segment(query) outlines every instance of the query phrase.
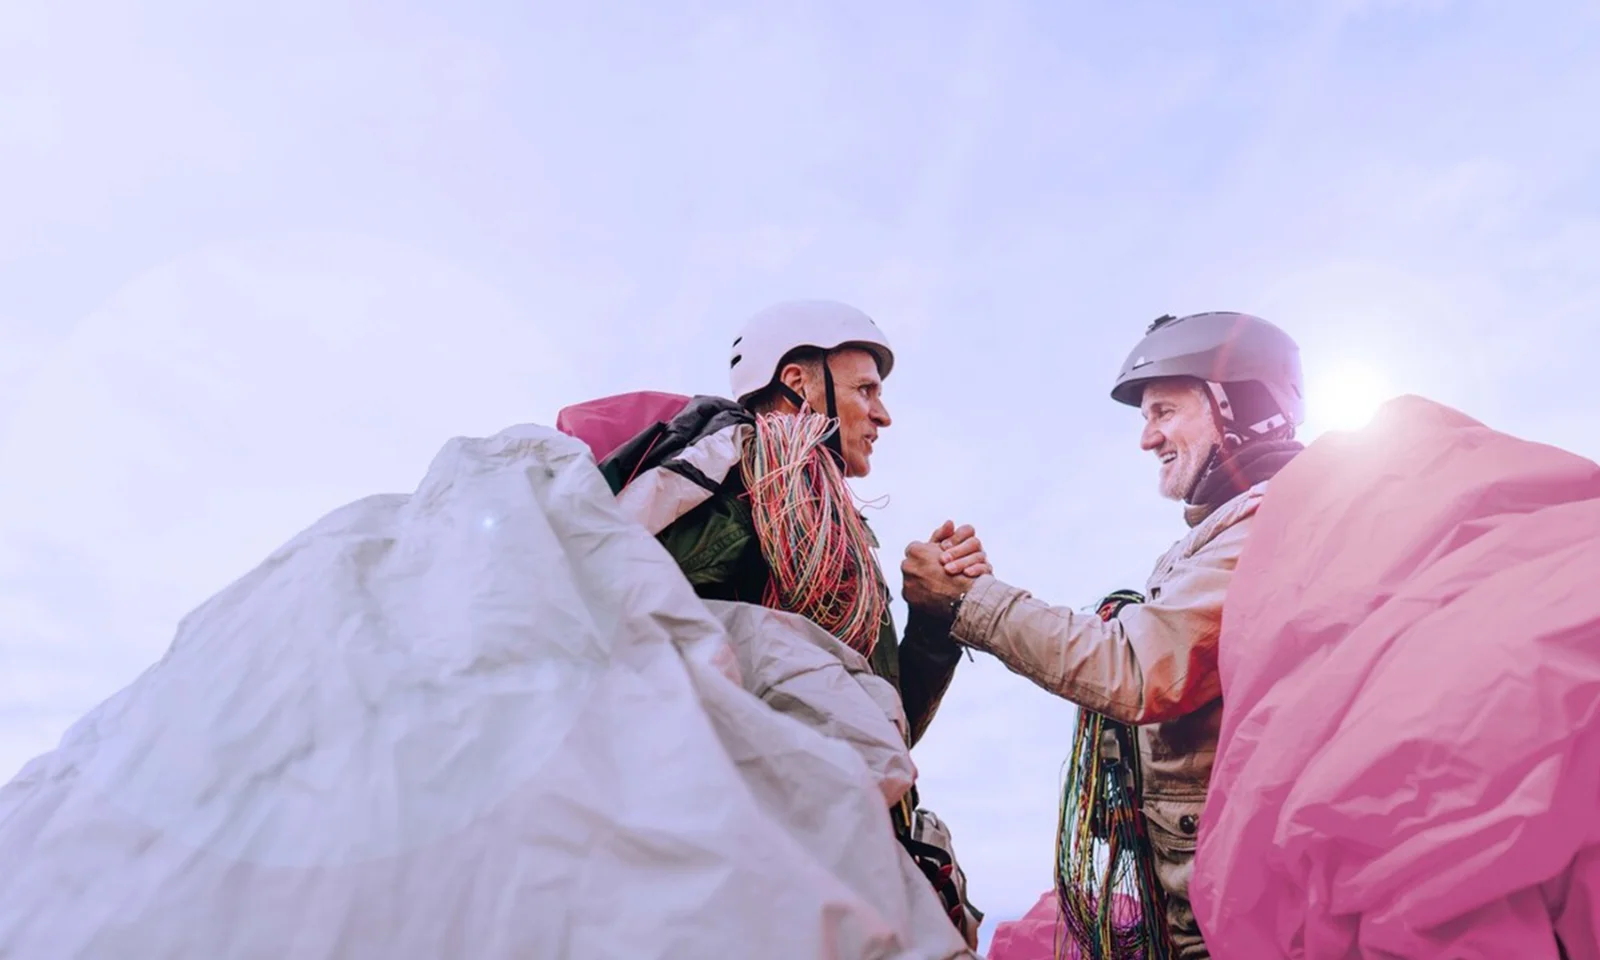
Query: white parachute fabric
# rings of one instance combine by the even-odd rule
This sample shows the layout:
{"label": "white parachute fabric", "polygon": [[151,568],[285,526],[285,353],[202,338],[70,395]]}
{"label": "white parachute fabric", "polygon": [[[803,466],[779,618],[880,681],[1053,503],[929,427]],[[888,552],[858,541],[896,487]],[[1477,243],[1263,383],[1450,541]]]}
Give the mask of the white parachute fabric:
{"label": "white parachute fabric", "polygon": [[391,960],[657,957],[942,958],[968,955],[929,887],[892,837],[885,803],[909,787],[910,757],[879,701],[887,687],[832,651],[825,633],[799,618],[739,605],[702,603],[649,532],[621,513],[582,442],[536,425],[447,444],[414,494],[370,497],[331,513],[185,618],[164,658],[84,718],[0,792],[0,956],[38,960]]}
{"label": "white parachute fabric", "polygon": [[866,658],[813,622],[797,615],[751,604],[710,601],[705,605],[719,616],[729,635],[744,687],[779,712],[792,717],[831,738],[850,744],[873,771],[887,805],[897,804],[915,783],[916,771],[906,744],[908,724],[896,689],[874,674]]}

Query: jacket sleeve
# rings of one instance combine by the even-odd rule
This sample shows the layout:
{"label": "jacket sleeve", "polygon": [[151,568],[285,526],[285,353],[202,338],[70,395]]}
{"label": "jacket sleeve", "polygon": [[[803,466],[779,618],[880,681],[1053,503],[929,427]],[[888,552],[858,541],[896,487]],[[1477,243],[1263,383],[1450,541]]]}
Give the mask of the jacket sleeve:
{"label": "jacket sleeve", "polygon": [[899,683],[903,705],[908,722],[910,746],[915,746],[928,728],[951,682],[961,655],[961,647],[950,639],[948,629],[912,612],[908,621],[904,640],[899,647]]}
{"label": "jacket sleeve", "polygon": [[1114,620],[1102,621],[1094,613],[1047,605],[1026,592],[987,575],[978,579],[962,604],[951,634],[957,642],[995,655],[1010,670],[1083,707],[1126,724],[1151,724],[1174,720],[1215,699],[1222,692],[1216,666],[1223,601],[1249,525],[1235,523],[1190,557],[1180,557],[1160,581],[1160,593],[1148,602],[1126,606]]}

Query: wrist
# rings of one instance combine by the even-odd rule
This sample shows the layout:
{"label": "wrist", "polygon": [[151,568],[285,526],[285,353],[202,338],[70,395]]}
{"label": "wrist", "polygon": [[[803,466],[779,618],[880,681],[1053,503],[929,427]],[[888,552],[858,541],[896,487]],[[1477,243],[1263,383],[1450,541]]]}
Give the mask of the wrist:
{"label": "wrist", "polygon": [[966,590],[960,594],[952,597],[936,596],[930,597],[917,605],[908,607],[911,621],[925,628],[935,628],[939,630],[948,630],[955,622],[966,596]]}
{"label": "wrist", "polygon": [[964,590],[957,596],[948,602],[946,613],[946,623],[953,627],[959,616],[968,592]]}

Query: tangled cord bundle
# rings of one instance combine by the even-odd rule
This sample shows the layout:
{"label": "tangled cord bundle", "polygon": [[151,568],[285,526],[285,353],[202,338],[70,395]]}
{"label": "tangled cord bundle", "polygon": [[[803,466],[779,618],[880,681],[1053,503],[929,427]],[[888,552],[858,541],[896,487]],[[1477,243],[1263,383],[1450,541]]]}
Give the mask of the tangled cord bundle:
{"label": "tangled cord bundle", "polygon": [[[1167,960],[1174,955],[1166,925],[1164,894],[1156,878],[1153,857],[1137,799],[1142,786],[1132,728],[1080,708],[1062,801],[1057,840],[1056,888],[1066,931],[1084,960]],[[1123,605],[1143,599],[1132,592],[1112,595],[1101,607],[1102,619],[1110,619]],[[1108,733],[1118,741],[1121,760],[1104,756],[1103,747]]]}
{"label": "tangled cord bundle", "polygon": [[741,464],[762,551],[772,572],[764,604],[810,618],[864,656],[871,656],[888,603],[884,581],[873,552],[873,541],[834,455],[824,445],[837,423],[819,414],[765,414],[757,417],[754,434],[744,450]]}

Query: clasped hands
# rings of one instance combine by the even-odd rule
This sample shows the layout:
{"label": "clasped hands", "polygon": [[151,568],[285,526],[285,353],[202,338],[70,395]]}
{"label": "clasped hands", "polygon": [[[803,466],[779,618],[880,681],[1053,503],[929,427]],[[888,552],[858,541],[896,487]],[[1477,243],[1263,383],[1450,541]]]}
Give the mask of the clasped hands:
{"label": "clasped hands", "polygon": [[954,602],[964,595],[977,577],[994,573],[981,542],[970,525],[957,526],[946,520],[927,541],[913,542],[906,547],[902,570],[902,596],[911,610],[941,621],[949,621]]}

